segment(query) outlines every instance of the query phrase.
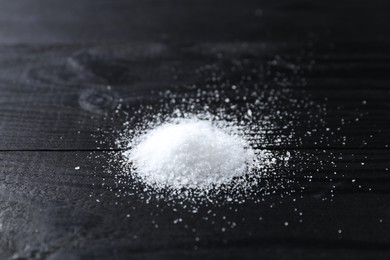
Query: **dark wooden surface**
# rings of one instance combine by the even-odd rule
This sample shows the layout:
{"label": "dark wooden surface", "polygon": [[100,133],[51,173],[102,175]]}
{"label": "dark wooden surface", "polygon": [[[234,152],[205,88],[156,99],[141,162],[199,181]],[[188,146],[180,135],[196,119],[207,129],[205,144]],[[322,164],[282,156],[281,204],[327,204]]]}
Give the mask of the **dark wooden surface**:
{"label": "dark wooden surface", "polygon": [[[388,259],[390,255],[390,171],[390,123],[390,49],[390,7],[388,1],[252,1],[166,0],[102,1],[17,0],[0,2],[0,259],[107,259],[240,258],[257,259],[262,258],[299,259],[306,258],[349,259],[353,258]],[[109,180],[113,177],[107,172],[114,141],[126,117],[114,113],[115,107],[121,102],[126,108],[149,102],[148,92],[174,87],[184,92],[187,85],[206,85],[208,78],[195,72],[201,67],[212,64],[222,69],[233,60],[246,60],[249,65],[238,72],[227,74],[227,79],[233,81],[248,73],[249,69],[268,65],[277,55],[300,66],[306,84],[291,88],[294,98],[307,98],[325,109],[313,110],[321,124],[309,124],[303,108],[293,137],[280,143],[265,143],[263,148],[292,153],[292,162],[288,168],[280,168],[280,178],[294,181],[289,186],[277,189],[261,203],[246,202],[242,204],[207,205],[194,214],[180,208],[176,211],[164,202],[152,201],[148,204],[140,197],[120,198],[100,185],[103,178]],[[268,67],[269,71],[291,74],[283,62]],[[265,73],[260,73],[258,80],[265,84],[273,81]],[[273,135],[282,135],[286,130],[274,128]],[[217,215],[204,221],[209,209]],[[227,221],[237,223],[236,228],[221,229],[229,225]],[[183,218],[182,224],[172,224],[176,218]],[[292,190],[298,191],[287,196],[283,194]]]}

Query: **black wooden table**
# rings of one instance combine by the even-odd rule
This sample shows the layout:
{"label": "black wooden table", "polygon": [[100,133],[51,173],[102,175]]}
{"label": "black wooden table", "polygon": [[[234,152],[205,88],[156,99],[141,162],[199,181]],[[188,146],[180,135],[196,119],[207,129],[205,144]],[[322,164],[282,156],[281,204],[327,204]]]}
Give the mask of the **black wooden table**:
{"label": "black wooden table", "polygon": [[[387,0],[361,1],[295,1],[171,0],[162,1],[152,0],[113,1],[93,0],[71,1],[49,0],[0,1],[0,259],[74,259],[235,258],[246,259],[359,258],[388,259],[390,255],[390,150],[390,49],[390,6]],[[298,88],[291,87],[296,98],[306,98],[321,107],[316,130],[307,122],[313,119],[302,116],[293,136],[287,141],[276,144],[268,143],[265,148],[292,153],[292,162],[286,172],[299,172],[298,176],[288,175],[283,178],[299,179],[294,184],[299,192],[283,195],[285,191],[277,189],[261,203],[228,204],[224,206],[200,208],[197,214],[156,201],[148,202],[139,197],[116,198],[115,193],[101,186],[102,179],[110,179],[109,158],[115,150],[115,135],[126,119],[114,113],[118,104],[129,107],[146,102],[149,91],[173,88],[183,91],[190,85],[203,86],[208,79],[196,72],[203,66],[216,66],[222,69],[238,61],[249,65],[240,71],[224,73],[229,81],[239,80],[254,68],[269,68],[256,74],[262,84],[269,83],[278,72],[289,76],[288,62],[299,64],[302,82]],[[210,209],[215,215],[206,215]]]}

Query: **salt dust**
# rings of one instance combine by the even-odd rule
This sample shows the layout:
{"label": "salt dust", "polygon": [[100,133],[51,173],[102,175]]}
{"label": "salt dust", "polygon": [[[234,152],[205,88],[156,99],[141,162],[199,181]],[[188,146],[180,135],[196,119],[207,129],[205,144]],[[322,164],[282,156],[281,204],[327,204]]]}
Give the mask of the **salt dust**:
{"label": "salt dust", "polygon": [[[148,203],[152,200],[164,200],[172,204],[185,202],[194,206],[191,210],[203,204],[234,203],[253,199],[262,201],[264,195],[272,193],[276,188],[281,187],[290,194],[294,191],[286,188],[291,182],[291,178],[283,178],[292,154],[288,151],[266,148],[271,145],[280,145],[289,140],[290,133],[277,133],[282,130],[275,123],[284,116],[287,120],[294,112],[281,110],[282,105],[273,91],[269,97],[265,92],[253,90],[248,93],[234,85],[228,91],[210,88],[187,90],[183,93],[170,90],[153,94],[158,97],[158,102],[139,107],[130,113],[124,125],[124,129],[119,132],[116,145],[123,151],[113,154],[111,165],[119,165],[119,169],[114,169],[115,185],[119,196],[141,196]],[[271,101],[275,106],[266,106]],[[235,97],[234,93],[241,93]]]}
{"label": "salt dust", "polygon": [[[300,185],[295,185],[295,172],[290,170],[289,164],[293,154],[285,147],[300,146],[303,137],[301,129],[307,129],[311,132],[323,125],[321,118],[324,108],[304,98],[300,87],[306,84],[296,67],[278,56],[272,61],[259,63],[256,59],[242,63],[234,60],[223,63],[207,64],[196,69],[192,78],[196,84],[175,86],[163,91],[147,91],[121,101],[112,120],[121,120],[124,126],[115,133],[117,151],[111,152],[108,170],[112,178],[103,180],[103,186],[114,192],[117,198],[131,197],[139,199],[147,203],[164,201],[168,205],[180,204],[192,211],[196,211],[205,204],[220,205],[249,202],[263,202],[267,195],[277,194],[282,197],[303,189]],[[225,73],[230,69],[235,73]],[[285,68],[277,71],[279,67]]]}
{"label": "salt dust", "polygon": [[231,181],[234,177],[238,177],[242,176],[252,167],[255,160],[255,154],[247,141],[238,135],[230,134],[219,128],[208,121],[196,119],[179,119],[171,123],[164,124],[146,133],[141,139],[140,143],[132,150],[125,153],[125,157],[133,163],[134,168],[142,179],[149,184],[159,186],[168,186],[177,189],[185,187],[207,189],[218,187]]}

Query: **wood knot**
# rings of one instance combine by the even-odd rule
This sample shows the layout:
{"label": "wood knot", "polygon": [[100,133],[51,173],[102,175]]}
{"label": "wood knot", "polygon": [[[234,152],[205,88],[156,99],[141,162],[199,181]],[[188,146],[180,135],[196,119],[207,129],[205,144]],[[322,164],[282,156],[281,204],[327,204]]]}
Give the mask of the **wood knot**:
{"label": "wood knot", "polygon": [[110,87],[94,87],[96,88],[81,89],[79,96],[79,104],[81,108],[87,111],[95,114],[106,115],[114,110],[118,105],[119,99],[117,94],[113,91],[112,91]]}

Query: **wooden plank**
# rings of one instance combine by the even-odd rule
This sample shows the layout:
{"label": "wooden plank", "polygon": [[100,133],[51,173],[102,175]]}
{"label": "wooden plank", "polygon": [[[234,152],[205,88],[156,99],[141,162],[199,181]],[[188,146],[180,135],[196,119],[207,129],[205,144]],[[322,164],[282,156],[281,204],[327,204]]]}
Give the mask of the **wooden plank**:
{"label": "wooden plank", "polygon": [[111,1],[100,0],[96,1],[88,0],[68,3],[58,0],[40,0],[32,2],[27,0],[16,0],[14,1],[1,3],[0,14],[0,43],[6,44],[41,43],[113,43],[135,41],[166,41],[170,42],[219,41],[234,41],[238,39],[243,41],[303,39],[317,39],[319,34],[334,40],[338,39],[361,40],[362,38],[372,40],[382,40],[389,37],[385,32],[389,31],[388,0],[378,0],[368,3],[349,1],[340,2],[335,0],[323,2],[281,0],[277,1],[263,1],[247,0],[238,2],[233,0],[223,1],[191,0],[184,2],[175,0],[155,1],[157,0]]}
{"label": "wooden plank", "polygon": [[[224,90],[232,100],[237,99],[236,93],[231,92],[230,86],[235,83],[241,89],[251,90],[256,85],[265,97],[278,89],[282,89],[280,81],[285,79],[291,85],[277,107],[273,103],[261,108],[264,115],[275,116],[275,110],[280,110],[285,118],[275,118],[275,127],[270,128],[263,147],[304,147],[309,148],[338,147],[355,148],[359,147],[376,148],[388,148],[390,144],[390,129],[388,125],[390,92],[388,86],[387,70],[390,65],[387,56],[357,60],[356,56],[371,57],[369,52],[343,54],[343,44],[340,51],[319,50],[314,56],[319,58],[317,65],[310,65],[314,59],[303,54],[303,60],[297,62],[296,50],[305,50],[304,46],[279,43],[263,43],[242,43],[199,44],[173,47],[162,43],[132,44],[90,47],[70,46],[0,47],[0,64],[2,68],[0,75],[0,129],[1,135],[0,150],[37,150],[41,149],[64,150],[82,150],[113,149],[117,131],[121,130],[131,111],[141,105],[154,104],[161,98],[150,92],[171,88],[181,93],[193,93],[189,86],[200,88],[213,84]],[[306,100],[301,107],[291,106],[291,100]],[[359,77],[365,68],[372,71],[365,79]],[[293,64],[301,67],[298,77],[292,70]],[[214,83],[212,75],[224,75]],[[331,62],[322,56],[333,53]],[[378,68],[382,76],[377,78],[374,73]],[[277,144],[273,140],[278,138],[283,141]],[[285,125],[289,120],[293,121],[292,125]],[[236,64],[238,59],[245,63]],[[281,79],[275,81],[275,74]],[[233,65],[237,72],[230,70]],[[345,76],[341,71],[349,71]],[[285,137],[294,132],[291,138]],[[376,55],[373,49],[372,56]]]}
{"label": "wooden plank", "polygon": [[[215,205],[200,205],[197,213],[192,213],[182,204],[176,204],[162,200],[151,200],[147,204],[142,193],[132,196],[117,197],[118,191],[114,186],[112,192],[101,186],[102,182],[109,186],[116,166],[109,163],[110,153],[100,152],[0,152],[0,257],[4,258],[12,256],[57,259],[74,258],[78,257],[104,259],[110,254],[119,259],[130,257],[162,257],[166,256],[211,257],[243,254],[249,257],[258,256],[271,257],[291,252],[295,256],[318,254],[324,257],[345,256],[388,257],[390,241],[389,229],[390,203],[389,176],[390,152],[381,150],[343,150],[327,151],[291,150],[292,158],[290,165],[276,168],[280,176],[275,176],[275,183],[290,179],[289,186],[274,186],[275,193],[263,196],[262,203],[254,203],[250,200],[240,204],[234,202]],[[173,223],[181,217],[181,222]],[[287,195],[285,189],[291,191]],[[80,166],[79,171],[74,168]]]}

